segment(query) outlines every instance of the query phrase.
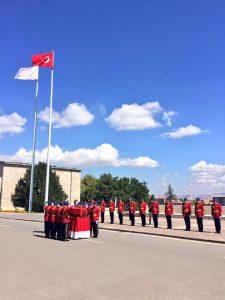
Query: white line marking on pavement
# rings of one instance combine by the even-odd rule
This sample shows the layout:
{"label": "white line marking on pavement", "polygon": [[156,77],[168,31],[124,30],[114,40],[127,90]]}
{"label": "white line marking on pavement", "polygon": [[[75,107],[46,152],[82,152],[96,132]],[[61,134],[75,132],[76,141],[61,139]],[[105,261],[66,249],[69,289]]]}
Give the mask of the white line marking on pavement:
{"label": "white line marking on pavement", "polygon": [[111,230],[100,228],[101,231],[112,233],[117,233],[119,232],[115,230]]}
{"label": "white line marking on pavement", "polygon": [[103,242],[90,239],[89,241],[89,239],[85,239],[85,241],[94,243],[103,244]]}
{"label": "white line marking on pavement", "polygon": [[13,228],[13,226],[4,225],[0,225],[0,227],[11,228]]}

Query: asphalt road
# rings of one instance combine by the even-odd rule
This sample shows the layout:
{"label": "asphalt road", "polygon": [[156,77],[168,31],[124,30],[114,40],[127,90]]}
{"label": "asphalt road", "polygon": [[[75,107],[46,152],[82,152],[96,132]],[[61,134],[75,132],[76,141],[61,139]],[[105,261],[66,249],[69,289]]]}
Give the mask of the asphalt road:
{"label": "asphalt road", "polygon": [[105,231],[101,230],[99,240],[84,240],[64,242],[50,240],[43,238],[43,224],[30,222],[0,219],[0,270],[1,274],[0,281],[0,299],[19,299],[23,300],[30,299],[99,299],[167,299],[196,299],[225,299],[225,246],[207,243],[171,239],[162,237]]}

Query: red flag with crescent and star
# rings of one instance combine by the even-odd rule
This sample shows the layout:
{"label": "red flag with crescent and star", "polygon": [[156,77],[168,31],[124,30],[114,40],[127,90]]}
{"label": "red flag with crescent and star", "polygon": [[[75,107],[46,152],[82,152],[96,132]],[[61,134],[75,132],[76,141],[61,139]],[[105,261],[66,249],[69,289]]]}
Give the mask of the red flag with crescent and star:
{"label": "red flag with crescent and star", "polygon": [[33,55],[32,58],[32,64],[33,66],[46,67],[53,68],[54,66],[54,53],[52,52],[48,52],[50,53],[37,54]]}

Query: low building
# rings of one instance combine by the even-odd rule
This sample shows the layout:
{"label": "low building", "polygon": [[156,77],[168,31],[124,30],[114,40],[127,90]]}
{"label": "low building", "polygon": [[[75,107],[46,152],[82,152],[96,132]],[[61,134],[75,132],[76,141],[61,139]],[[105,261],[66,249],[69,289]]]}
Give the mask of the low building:
{"label": "low building", "polygon": [[[31,167],[29,164],[9,162],[0,161],[0,210],[15,210],[11,199],[12,194],[14,194],[16,185],[19,179],[23,177],[27,169]],[[76,169],[64,168],[52,166],[52,168],[56,173],[59,177],[61,185],[68,196],[68,200],[71,204],[75,199],[80,201],[80,175],[81,171]]]}

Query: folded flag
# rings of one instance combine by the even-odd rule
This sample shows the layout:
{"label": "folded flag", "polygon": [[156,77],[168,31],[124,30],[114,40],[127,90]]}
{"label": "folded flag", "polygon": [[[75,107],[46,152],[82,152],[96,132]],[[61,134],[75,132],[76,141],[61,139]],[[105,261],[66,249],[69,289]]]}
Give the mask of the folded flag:
{"label": "folded flag", "polygon": [[53,52],[48,52],[50,53],[37,54],[32,56],[32,64],[33,66],[48,67],[53,68],[54,66],[54,56]]}
{"label": "folded flag", "polygon": [[26,80],[38,80],[39,71],[39,67],[38,66],[34,66],[32,67],[24,68],[20,68],[15,77],[15,79]]}

